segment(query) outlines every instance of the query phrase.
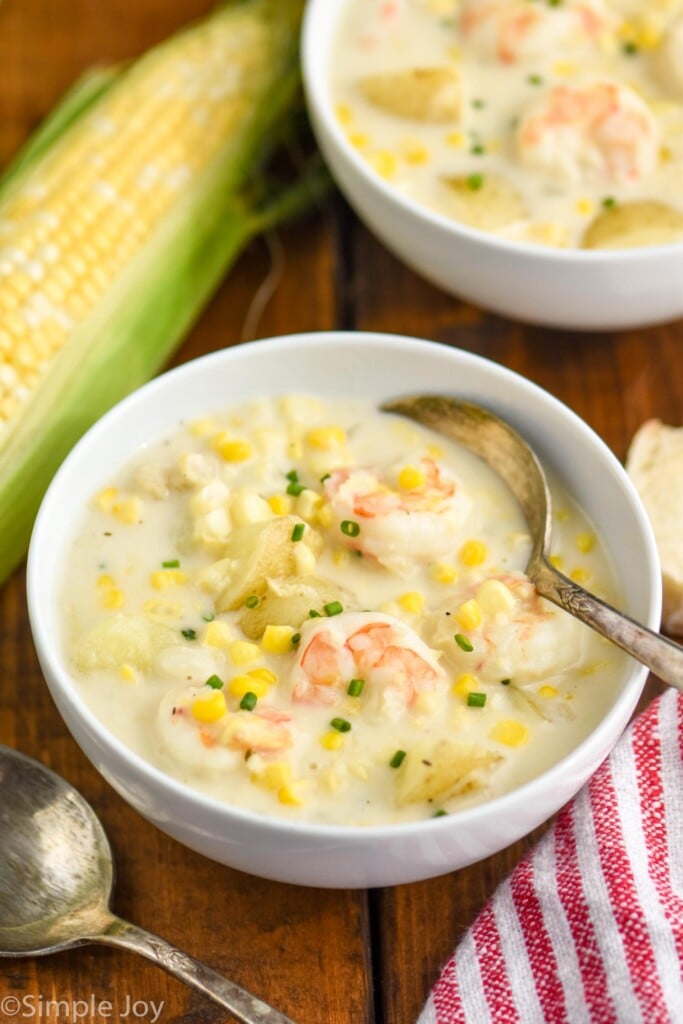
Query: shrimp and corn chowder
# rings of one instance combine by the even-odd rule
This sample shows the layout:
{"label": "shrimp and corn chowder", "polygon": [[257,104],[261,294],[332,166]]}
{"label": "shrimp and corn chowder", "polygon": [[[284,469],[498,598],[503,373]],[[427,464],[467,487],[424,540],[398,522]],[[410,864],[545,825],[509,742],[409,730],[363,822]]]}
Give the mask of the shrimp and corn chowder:
{"label": "shrimp and corn chowder", "polygon": [[338,119],[348,139],[376,172],[412,200],[468,225],[516,241],[564,247],[623,248],[683,241],[683,0],[348,0],[338,27],[332,70],[332,89]]}
{"label": "shrimp and corn chowder", "polygon": [[[565,756],[593,728],[613,698],[622,656],[589,630],[539,597],[522,571],[531,547],[520,509],[492,471],[466,450],[416,425],[360,404],[295,395],[259,401],[181,427],[169,438],[145,450],[93,499],[69,553],[63,593],[66,647],[78,683],[89,706],[125,744],[164,771],[212,797],[262,813],[324,823],[361,825],[411,820],[447,813],[511,790]],[[556,561],[569,574],[614,598],[613,579],[600,543],[581,513],[556,488]]]}

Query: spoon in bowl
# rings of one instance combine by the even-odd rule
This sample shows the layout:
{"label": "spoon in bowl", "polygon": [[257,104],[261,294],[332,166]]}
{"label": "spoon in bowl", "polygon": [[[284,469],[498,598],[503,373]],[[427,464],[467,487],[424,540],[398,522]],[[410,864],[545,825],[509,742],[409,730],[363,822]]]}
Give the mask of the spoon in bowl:
{"label": "spoon in bowl", "polygon": [[156,936],[115,916],[109,909],[113,880],[113,860],[108,840],[97,816],[84,798],[63,779],[33,759],[0,744],[0,956],[15,957],[47,954],[91,942],[123,947],[144,956],[226,1008],[240,1024],[294,1024],[291,1019],[195,959]]}
{"label": "spoon in bowl", "polygon": [[525,572],[540,594],[595,630],[653,671],[663,682],[683,691],[683,647],[640,624],[585,590],[556,569],[549,560],[551,537],[551,499],[545,474],[535,454],[521,436],[504,421],[489,411],[475,404],[450,397],[426,395],[408,397],[383,404],[382,411],[404,416],[460,443],[488,463],[507,485],[521,506],[531,534],[532,547]]}

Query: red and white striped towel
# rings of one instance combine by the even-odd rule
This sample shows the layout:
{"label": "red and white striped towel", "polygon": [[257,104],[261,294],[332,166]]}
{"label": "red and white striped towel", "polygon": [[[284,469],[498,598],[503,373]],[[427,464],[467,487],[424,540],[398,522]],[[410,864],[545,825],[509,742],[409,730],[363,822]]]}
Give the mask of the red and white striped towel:
{"label": "red and white striped towel", "polygon": [[683,698],[672,689],[656,699],[631,725],[604,764],[574,800],[562,810],[552,828],[526,856],[488,902],[444,968],[420,1016],[417,1024],[679,1024],[683,1019]]}

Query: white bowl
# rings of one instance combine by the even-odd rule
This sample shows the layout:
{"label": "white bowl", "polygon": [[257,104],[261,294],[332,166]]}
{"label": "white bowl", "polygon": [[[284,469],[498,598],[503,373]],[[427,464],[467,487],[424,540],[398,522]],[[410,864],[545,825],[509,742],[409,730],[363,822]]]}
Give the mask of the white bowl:
{"label": "white bowl", "polygon": [[621,691],[603,720],[585,741],[560,763],[521,788],[488,803],[452,815],[414,823],[360,828],[293,824],[230,807],[189,789],[128,750],[89,709],[71,676],[62,642],[60,597],[66,551],[87,501],[138,448],[167,434],[180,422],[260,395],[307,391],[330,397],[354,396],[377,402],[409,392],[442,392],[447,389],[496,409],[526,435],[544,461],[555,470],[595,524],[619,572],[626,611],[654,628],[660,622],[660,578],[655,544],[640,502],[621,465],[594,433],[564,405],[528,381],[493,362],[438,344],[395,336],[337,332],[295,336],[256,342],[209,355],[166,373],[117,405],[84,436],[57,472],[36,519],[28,560],[28,605],[36,649],[54,701],[79,746],[116,791],[144,816],[181,842],[215,860],[250,873],[292,883],[331,887],[374,887],[408,882],[454,870],[499,851],[546,820],[579,789],[608,753],[628,721],[644,684],[647,671],[633,661],[625,665]]}
{"label": "white bowl", "polygon": [[339,17],[348,0],[309,0],[303,29],[302,62],[305,90],[314,133],[327,163],[343,194],[367,226],[397,257],[436,285],[483,308],[523,321],[561,328],[606,330],[649,325],[683,317],[683,243],[639,249],[607,251],[563,250],[508,241],[470,228],[426,208],[404,196],[374,172],[347,139],[335,115],[330,86],[331,58]]}

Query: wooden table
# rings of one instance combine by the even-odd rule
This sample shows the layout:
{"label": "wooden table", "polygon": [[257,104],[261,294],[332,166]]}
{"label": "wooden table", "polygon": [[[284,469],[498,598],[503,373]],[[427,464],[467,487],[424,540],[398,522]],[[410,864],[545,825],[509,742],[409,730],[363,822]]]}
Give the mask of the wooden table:
{"label": "wooden table", "polygon": [[[497,883],[509,872],[534,837],[468,869],[429,881],[383,891],[315,891],[251,878],[191,853],[144,821],[105,784],[70,738],[47,693],[32,646],[27,620],[23,569],[0,591],[1,741],[42,760],[77,786],[97,810],[113,843],[118,870],[115,909],[123,916],[157,932],[264,997],[301,1024],[409,1024],[414,1021],[443,962]],[[651,415],[673,423],[683,423],[682,325],[677,324],[614,335],[569,334],[527,327],[484,313],[437,291],[400,265],[365,231],[337,196],[311,217],[281,232],[269,245],[259,240],[242,258],[179,353],[178,361],[258,336],[341,327],[413,334],[479,353],[527,376],[567,403],[593,427],[621,459],[636,427]],[[5,0],[0,5],[0,164],[4,163],[81,69],[101,59],[117,60],[134,54],[209,7],[207,0]],[[85,947],[49,958],[0,961],[0,996],[17,995],[23,1016],[0,1013],[0,1024],[19,1019],[61,1024],[75,1018],[90,1024],[111,1020],[153,1020],[153,1004],[163,1003],[161,1024],[206,1024],[226,1020],[226,1014],[158,969],[122,951]],[[250,314],[252,298],[268,272],[275,249],[282,253],[280,283],[257,324]],[[651,680],[647,698],[659,689]]]}

